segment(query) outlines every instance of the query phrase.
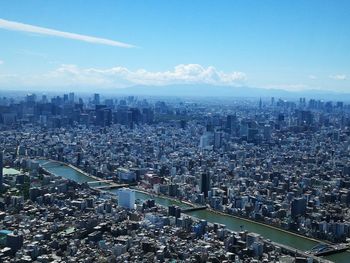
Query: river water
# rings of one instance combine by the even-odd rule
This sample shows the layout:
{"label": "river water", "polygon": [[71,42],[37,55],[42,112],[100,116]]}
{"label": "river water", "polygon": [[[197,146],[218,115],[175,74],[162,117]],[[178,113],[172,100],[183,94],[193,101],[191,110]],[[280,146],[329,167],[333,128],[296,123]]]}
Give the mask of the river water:
{"label": "river water", "polygon": [[[207,222],[224,224],[229,230],[240,231],[242,226],[244,230],[257,233],[263,236],[264,238],[305,251],[310,249],[319,243],[318,242],[273,228],[253,222],[249,222],[242,219],[232,217],[228,215],[224,215],[206,210],[198,210],[200,211],[189,212],[188,214],[197,218],[209,221]],[[91,178],[68,166],[55,162],[44,160],[38,160],[41,165],[48,171],[55,175],[63,177],[80,183],[96,181],[95,179]],[[136,192],[136,198],[142,200],[155,199],[156,203],[165,206],[175,204],[183,207],[184,205],[177,201],[161,197],[150,195],[144,193]],[[345,252],[325,257],[327,259],[339,263],[350,263],[350,252]],[[110,190],[110,192],[114,193],[118,190]]]}

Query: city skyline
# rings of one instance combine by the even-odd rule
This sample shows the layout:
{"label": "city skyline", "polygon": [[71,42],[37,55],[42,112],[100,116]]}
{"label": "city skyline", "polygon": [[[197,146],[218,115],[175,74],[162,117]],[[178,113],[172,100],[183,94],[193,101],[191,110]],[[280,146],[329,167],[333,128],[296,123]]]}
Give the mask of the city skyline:
{"label": "city skyline", "polygon": [[208,1],[194,1],[180,3],[173,1],[153,1],[132,3],[125,1],[104,1],[100,5],[78,1],[73,2],[64,1],[47,3],[43,1],[20,2],[10,1],[0,3],[0,46],[3,52],[0,53],[0,89],[18,90],[31,89],[54,91],[58,88],[75,91],[100,89],[110,91],[126,87],[141,86],[146,90],[148,86],[199,85],[234,87],[250,87],[296,91],[318,90],[349,93],[349,56],[347,49],[350,43],[350,38],[347,32],[350,20],[346,12],[350,4],[345,1],[332,2],[328,1],[288,1],[284,2],[270,1],[259,2],[255,1],[221,1],[215,5]]}

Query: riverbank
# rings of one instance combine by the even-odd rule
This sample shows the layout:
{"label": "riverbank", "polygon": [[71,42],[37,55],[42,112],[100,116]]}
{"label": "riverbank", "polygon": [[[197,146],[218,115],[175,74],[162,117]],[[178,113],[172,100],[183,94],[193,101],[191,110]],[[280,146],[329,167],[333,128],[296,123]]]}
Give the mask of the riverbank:
{"label": "riverbank", "polygon": [[[216,214],[233,218],[245,221],[251,223],[256,224],[273,229],[279,231],[293,235],[297,236],[301,238],[307,239],[314,242],[320,243],[324,243],[332,245],[334,245],[335,244],[328,241],[315,239],[315,238],[305,236],[292,231],[287,230],[279,227],[270,225],[266,223],[257,221],[251,219],[236,215],[234,215],[216,210],[208,207],[207,210]],[[164,198],[172,201],[177,202],[193,207],[197,207],[197,205],[187,201],[184,201],[164,195],[160,194],[159,195],[152,193],[146,191],[142,189],[133,187],[134,190],[148,195],[155,196],[160,198]]]}
{"label": "riverbank", "polygon": [[[221,211],[216,210],[212,208],[207,208],[207,210],[213,213],[220,215],[237,219],[254,224],[256,224],[285,233],[306,239],[313,242],[320,243],[324,243],[334,245],[334,243],[324,240],[314,238],[305,236],[292,231],[288,230],[262,222],[257,221],[242,216],[229,214]],[[197,207],[197,205],[192,203],[188,201],[181,200],[165,195],[152,193],[138,187],[130,187],[138,192],[148,195],[169,200],[178,203],[192,207]],[[104,181],[104,179],[92,175],[71,164],[58,161],[50,159],[45,159],[41,158],[41,160],[45,160],[67,166],[76,171],[82,174],[87,177],[88,177],[97,181]]]}
{"label": "riverbank", "polygon": [[[234,215],[224,213],[210,209],[204,210],[186,213],[186,214],[196,218],[207,220],[209,222],[222,224],[226,225],[228,229],[235,231],[240,231],[240,225],[244,225],[245,229],[250,232],[254,232],[259,234],[266,239],[270,239],[271,241],[303,251],[310,249],[319,243],[325,243],[323,241],[307,237],[272,226]],[[70,179],[67,177],[74,177],[73,180],[82,183],[86,182],[86,180],[104,180],[100,178],[87,177],[86,173],[79,173],[77,169],[74,169],[70,166],[61,162],[64,166],[61,165],[56,167],[47,166],[52,174],[64,177]],[[156,200],[157,203],[166,206],[174,204],[180,206],[194,207],[192,203],[161,195],[150,193],[144,190],[135,189],[139,199],[146,200],[151,198]],[[335,255],[327,256],[326,259],[339,263],[350,263],[350,252],[344,252]],[[106,191],[115,194],[116,190]]]}
{"label": "riverbank", "polygon": [[105,179],[92,175],[73,165],[69,163],[66,163],[64,162],[51,159],[43,158],[35,158],[43,161],[47,161],[60,164],[64,166],[67,166],[76,171],[79,173],[83,174],[85,176],[97,181],[104,181]]}
{"label": "riverbank", "polygon": [[270,225],[266,223],[257,221],[247,218],[235,215],[230,214],[216,210],[211,208],[207,208],[207,210],[220,215],[230,217],[252,223],[260,225],[264,227],[266,227],[279,231],[296,236],[302,238],[307,239],[313,242],[322,243],[326,243],[331,245],[335,245],[334,244],[328,241],[315,239],[315,238],[305,236],[292,231],[287,230],[276,226]]}
{"label": "riverbank", "polygon": [[[105,182],[105,179],[91,175],[77,167],[69,163],[67,163],[51,159],[41,158],[36,158],[43,161],[46,161],[60,164],[63,166],[67,166],[72,169],[82,174],[87,177],[97,181]],[[192,207],[196,207],[196,205],[190,202],[181,200],[164,195],[158,195],[154,193],[151,193],[140,188],[138,187],[133,186],[129,187],[131,188],[138,192],[148,195],[155,196],[160,198],[164,198],[174,202],[176,202]],[[110,191],[102,190],[100,191],[108,192]]]}
{"label": "riverbank", "polygon": [[[320,243],[325,243],[330,245],[334,245],[335,244],[325,240],[320,240],[310,237],[305,236],[292,231],[287,230],[276,226],[270,225],[266,223],[253,220],[248,218],[219,211],[208,207],[207,210],[213,213],[220,215],[237,219],[247,222],[260,225],[264,227],[266,227],[279,231],[296,236],[302,238],[307,239],[313,242]],[[193,207],[197,207],[197,205],[187,201],[184,201],[164,195],[160,194],[159,195],[152,193],[146,191],[139,188],[133,188],[133,189],[138,191],[139,192],[149,195],[167,199],[172,201],[181,203]],[[189,214],[191,213],[190,211]]]}

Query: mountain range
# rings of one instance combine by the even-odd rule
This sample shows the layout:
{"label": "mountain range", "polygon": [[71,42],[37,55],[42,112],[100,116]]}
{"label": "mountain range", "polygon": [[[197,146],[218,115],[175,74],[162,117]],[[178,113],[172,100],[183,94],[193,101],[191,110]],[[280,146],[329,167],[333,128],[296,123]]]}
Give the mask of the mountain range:
{"label": "mountain range", "polygon": [[178,85],[156,86],[132,86],[132,87],[116,89],[115,94],[128,95],[151,96],[177,96],[200,97],[244,97],[248,98],[257,97],[272,97],[289,99],[294,98],[299,98],[301,97],[328,100],[335,100],[350,101],[350,93],[344,93],[326,90],[317,90],[289,91],[281,89],[269,89],[243,86],[239,87],[225,86],[220,86],[197,84],[199,85]]}

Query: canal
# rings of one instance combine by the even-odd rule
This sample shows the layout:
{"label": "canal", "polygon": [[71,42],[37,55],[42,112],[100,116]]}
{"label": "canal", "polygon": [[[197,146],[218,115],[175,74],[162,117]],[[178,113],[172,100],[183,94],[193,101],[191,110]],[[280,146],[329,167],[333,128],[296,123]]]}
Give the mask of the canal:
{"label": "canal", "polygon": [[[264,238],[305,251],[310,249],[319,243],[315,241],[298,235],[297,235],[254,222],[248,221],[230,216],[221,214],[206,210],[198,210],[200,211],[189,212],[188,214],[197,218],[209,221],[207,222],[224,224],[229,230],[240,231],[242,225],[242,229],[257,233],[263,236]],[[55,175],[63,177],[81,183],[95,181],[97,181],[68,166],[51,161],[43,160],[38,160],[41,165],[48,171]],[[184,207],[187,207],[180,202],[162,197],[155,196],[137,192],[136,194],[136,198],[141,200],[154,199],[159,205],[168,206],[174,204]],[[341,253],[325,257],[327,259],[339,263],[350,263],[350,251]],[[118,190],[110,190],[110,192],[114,193]]]}

